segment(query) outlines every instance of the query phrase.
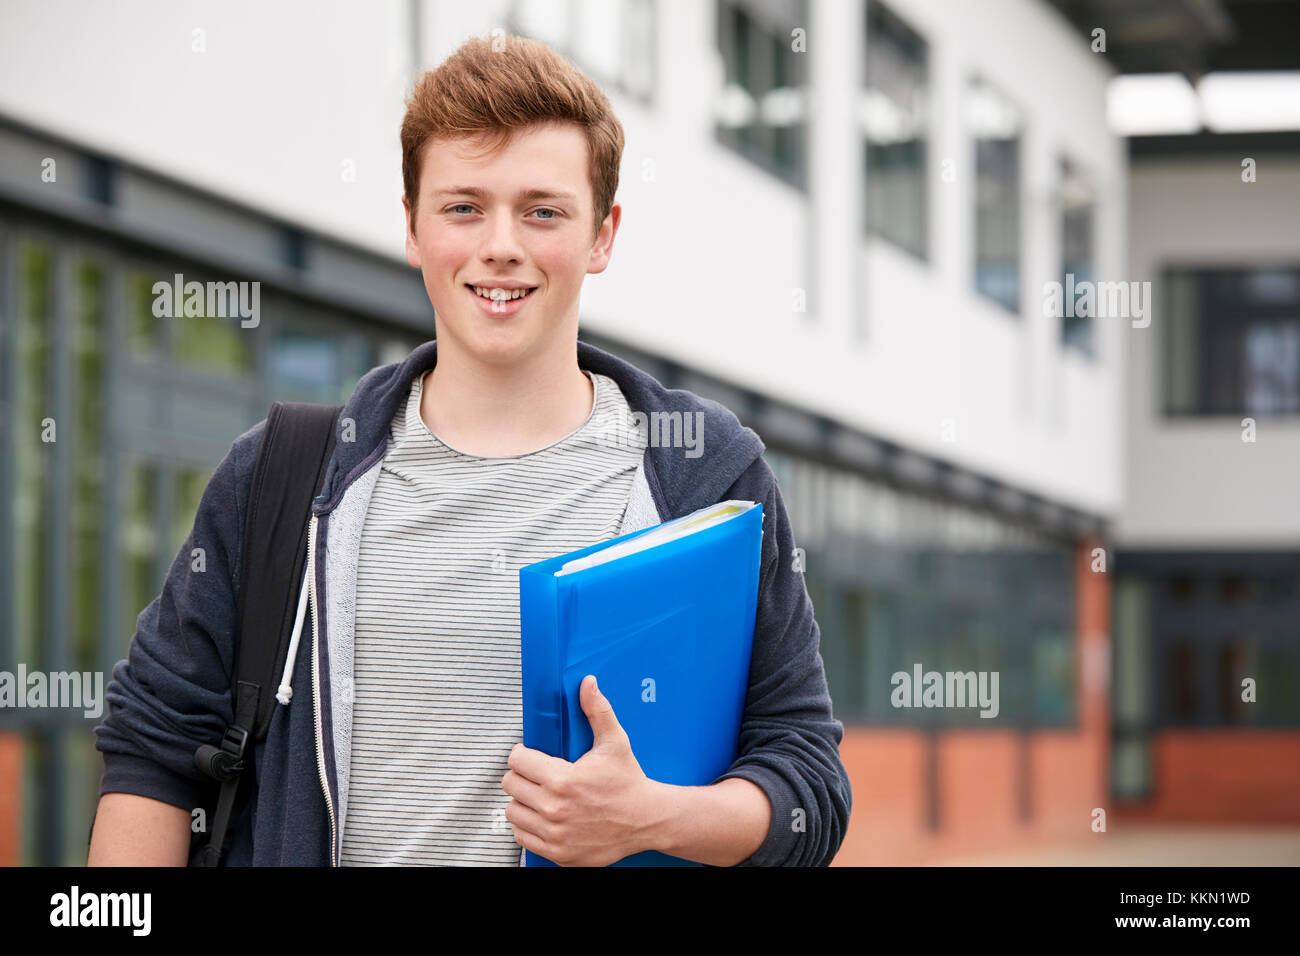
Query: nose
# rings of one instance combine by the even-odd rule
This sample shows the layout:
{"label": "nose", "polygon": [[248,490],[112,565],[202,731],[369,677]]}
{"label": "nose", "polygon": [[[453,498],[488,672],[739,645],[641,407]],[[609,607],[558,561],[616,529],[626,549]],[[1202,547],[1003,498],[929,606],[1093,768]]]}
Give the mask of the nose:
{"label": "nose", "polygon": [[523,251],[517,232],[517,224],[511,211],[507,209],[497,211],[488,218],[481,249],[481,254],[483,262],[502,263],[518,263],[522,261]]}

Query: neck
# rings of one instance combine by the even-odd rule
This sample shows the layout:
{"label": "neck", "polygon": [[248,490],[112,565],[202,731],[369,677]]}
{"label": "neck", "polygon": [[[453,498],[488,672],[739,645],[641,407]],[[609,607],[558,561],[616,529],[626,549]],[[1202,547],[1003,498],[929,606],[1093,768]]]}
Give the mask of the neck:
{"label": "neck", "polygon": [[439,343],[436,366],[425,375],[420,412],[425,424],[443,442],[468,454],[489,457],[522,455],[545,447],[579,428],[592,413],[594,394],[592,382],[577,364],[576,347],[556,348],[521,366],[486,365],[465,358],[451,343]]}

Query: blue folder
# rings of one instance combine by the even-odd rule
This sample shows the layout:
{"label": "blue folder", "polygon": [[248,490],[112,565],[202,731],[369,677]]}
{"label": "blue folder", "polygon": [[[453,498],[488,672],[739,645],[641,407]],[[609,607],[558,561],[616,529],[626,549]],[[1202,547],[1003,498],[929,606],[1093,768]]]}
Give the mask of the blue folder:
{"label": "blue folder", "polygon": [[[573,762],[592,748],[593,733],[578,696],[585,675],[594,674],[603,695],[608,699],[647,778],[675,785],[709,785],[730,767],[738,755],[752,649],[761,557],[762,505],[758,502],[747,510],[679,538],[581,570],[555,575],[566,563],[655,531],[646,529],[520,568],[521,651],[524,746]],[[699,864],[653,850],[627,856],[613,865],[666,866]],[[526,850],[527,866],[555,866],[551,861]]]}

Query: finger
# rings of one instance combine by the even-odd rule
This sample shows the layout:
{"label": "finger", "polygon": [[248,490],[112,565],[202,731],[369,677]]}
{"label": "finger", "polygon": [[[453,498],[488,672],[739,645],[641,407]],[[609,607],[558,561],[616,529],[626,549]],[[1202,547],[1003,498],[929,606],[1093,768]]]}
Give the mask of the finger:
{"label": "finger", "polygon": [[580,689],[580,701],[591,726],[594,739],[593,746],[603,742],[622,742],[626,735],[617,719],[611,704],[599,690],[597,680],[594,675],[587,675]]}
{"label": "finger", "polygon": [[506,819],[510,824],[543,840],[549,840],[554,836],[552,825],[537,812],[517,801],[513,801],[506,808],[505,813]]}
{"label": "finger", "polygon": [[550,860],[548,844],[538,836],[520,827],[512,825],[513,836],[516,843],[526,849]]}
{"label": "finger", "polygon": [[572,766],[569,762],[518,744],[510,752],[507,766],[529,780],[544,787],[551,787]]}
{"label": "finger", "polygon": [[519,803],[541,814],[545,814],[549,802],[545,788],[530,780],[521,774],[513,770],[508,770],[502,782],[502,789]]}

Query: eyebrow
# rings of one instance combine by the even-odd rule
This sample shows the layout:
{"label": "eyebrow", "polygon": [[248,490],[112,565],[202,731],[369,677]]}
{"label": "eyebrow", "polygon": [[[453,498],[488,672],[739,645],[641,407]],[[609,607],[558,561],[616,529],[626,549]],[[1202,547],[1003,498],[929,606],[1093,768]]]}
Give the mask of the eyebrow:
{"label": "eyebrow", "polygon": [[[574,200],[578,198],[576,194],[566,190],[539,188],[522,189],[516,196],[517,200],[524,201],[554,199],[563,199]],[[469,196],[482,200],[487,198],[490,194],[481,188],[472,186],[453,186],[434,191],[434,197]]]}

